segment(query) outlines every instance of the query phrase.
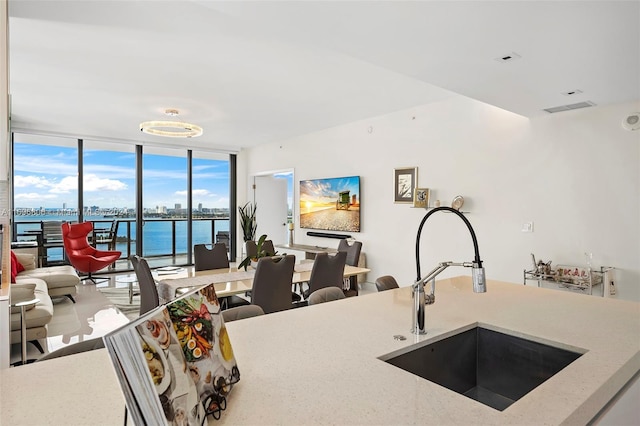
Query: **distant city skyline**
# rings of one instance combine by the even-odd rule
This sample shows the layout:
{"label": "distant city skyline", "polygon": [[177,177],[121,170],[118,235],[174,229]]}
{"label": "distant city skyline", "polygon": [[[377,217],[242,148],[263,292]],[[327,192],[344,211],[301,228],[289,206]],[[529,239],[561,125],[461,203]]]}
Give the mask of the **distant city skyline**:
{"label": "distant city skyline", "polygon": [[[21,143],[17,140],[14,145],[14,204],[15,208],[50,209],[65,207],[70,210],[77,208],[77,149],[70,147]],[[83,161],[84,170],[83,189],[84,205],[89,206],[99,206],[104,209],[135,208],[135,153],[85,149]],[[143,158],[143,209],[154,209],[158,206],[187,205],[187,188],[186,157],[176,157],[145,154]],[[229,207],[229,161],[202,159],[193,157],[193,183],[192,198],[193,206],[201,205],[209,209]]]}
{"label": "distant city skyline", "polygon": [[[67,207],[33,207],[17,206],[13,209],[16,215],[22,215],[47,214],[51,215],[56,214],[74,214],[78,212],[79,209]],[[112,207],[90,206],[86,206],[82,209],[84,213],[90,212],[103,213],[108,212],[112,213],[117,212],[135,212],[135,208],[123,207]],[[153,208],[143,208],[143,212],[162,213],[171,212],[179,210],[187,210],[184,208],[169,208],[166,206],[157,206]],[[193,212],[225,211],[229,211],[229,207],[205,207],[200,205],[196,207],[192,207]]]}

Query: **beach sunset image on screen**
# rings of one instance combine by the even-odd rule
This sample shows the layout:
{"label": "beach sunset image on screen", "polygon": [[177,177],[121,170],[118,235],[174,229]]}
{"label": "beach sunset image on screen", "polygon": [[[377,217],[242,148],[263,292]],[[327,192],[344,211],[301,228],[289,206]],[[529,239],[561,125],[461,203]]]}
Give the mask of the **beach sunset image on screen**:
{"label": "beach sunset image on screen", "polygon": [[300,181],[300,227],[305,228],[326,230],[360,232],[360,176],[355,176],[345,177],[317,179]]}

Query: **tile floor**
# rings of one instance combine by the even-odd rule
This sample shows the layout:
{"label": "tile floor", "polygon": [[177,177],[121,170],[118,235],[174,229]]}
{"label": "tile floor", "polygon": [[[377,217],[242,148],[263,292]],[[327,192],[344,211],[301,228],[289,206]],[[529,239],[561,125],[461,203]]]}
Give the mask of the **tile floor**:
{"label": "tile floor", "polygon": [[[54,305],[54,315],[48,326],[48,338],[40,342],[47,353],[68,345],[97,337],[101,337],[116,328],[128,323],[127,317],[115,308],[107,298],[100,292],[95,284],[87,283],[78,286],[75,304],[65,297],[53,299]],[[13,344],[11,350],[11,363],[18,362],[21,357],[21,351],[20,344]],[[42,354],[31,344],[27,344],[27,360],[37,359]],[[126,286],[126,283],[116,283],[112,276],[108,282],[101,285]]]}
{"label": "tile floor", "polygon": [[[52,321],[48,324],[48,338],[41,343],[46,352],[50,352],[70,344],[102,336],[119,327],[129,322],[128,318],[116,308],[98,289],[104,287],[117,287],[128,288],[128,283],[122,278],[136,276],[131,272],[108,275],[109,280],[95,284],[88,281],[78,286],[75,304],[65,297],[54,299],[54,313]],[[19,362],[21,358],[21,351],[20,344],[13,344],[11,350],[11,363]],[[31,344],[27,344],[27,358],[30,362],[40,357],[40,352]],[[365,283],[361,285],[360,296],[377,291],[373,283]]]}

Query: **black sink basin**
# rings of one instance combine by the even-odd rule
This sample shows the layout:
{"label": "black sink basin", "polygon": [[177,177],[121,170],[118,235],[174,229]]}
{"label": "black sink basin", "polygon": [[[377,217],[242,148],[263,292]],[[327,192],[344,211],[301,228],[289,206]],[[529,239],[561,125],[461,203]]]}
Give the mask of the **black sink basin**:
{"label": "black sink basin", "polygon": [[475,327],[439,341],[424,345],[399,355],[395,353],[380,357],[384,361],[501,411],[547,380],[582,355],[582,354],[479,327]]}

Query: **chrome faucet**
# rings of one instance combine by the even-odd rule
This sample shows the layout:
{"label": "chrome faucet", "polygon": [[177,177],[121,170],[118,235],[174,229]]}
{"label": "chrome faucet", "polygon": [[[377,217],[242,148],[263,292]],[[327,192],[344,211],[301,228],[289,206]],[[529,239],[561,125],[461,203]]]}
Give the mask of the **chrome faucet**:
{"label": "chrome faucet", "polygon": [[[475,233],[470,223],[464,215],[457,210],[449,207],[438,207],[429,211],[422,220],[419,226],[416,239],[416,258],[417,278],[412,287],[414,300],[412,333],[417,335],[426,334],[425,319],[425,305],[435,303],[435,277],[450,266],[472,267],[473,292],[478,293],[482,293],[486,292],[485,270],[480,259],[477,241]],[[420,260],[419,252],[420,248],[420,240],[422,229],[426,221],[430,216],[439,211],[447,211],[455,214],[463,220],[471,234],[475,255],[473,262],[453,262],[449,261],[440,263],[430,272],[423,278],[421,277]],[[431,281],[431,287],[430,294],[426,295],[424,286],[427,281]]]}

